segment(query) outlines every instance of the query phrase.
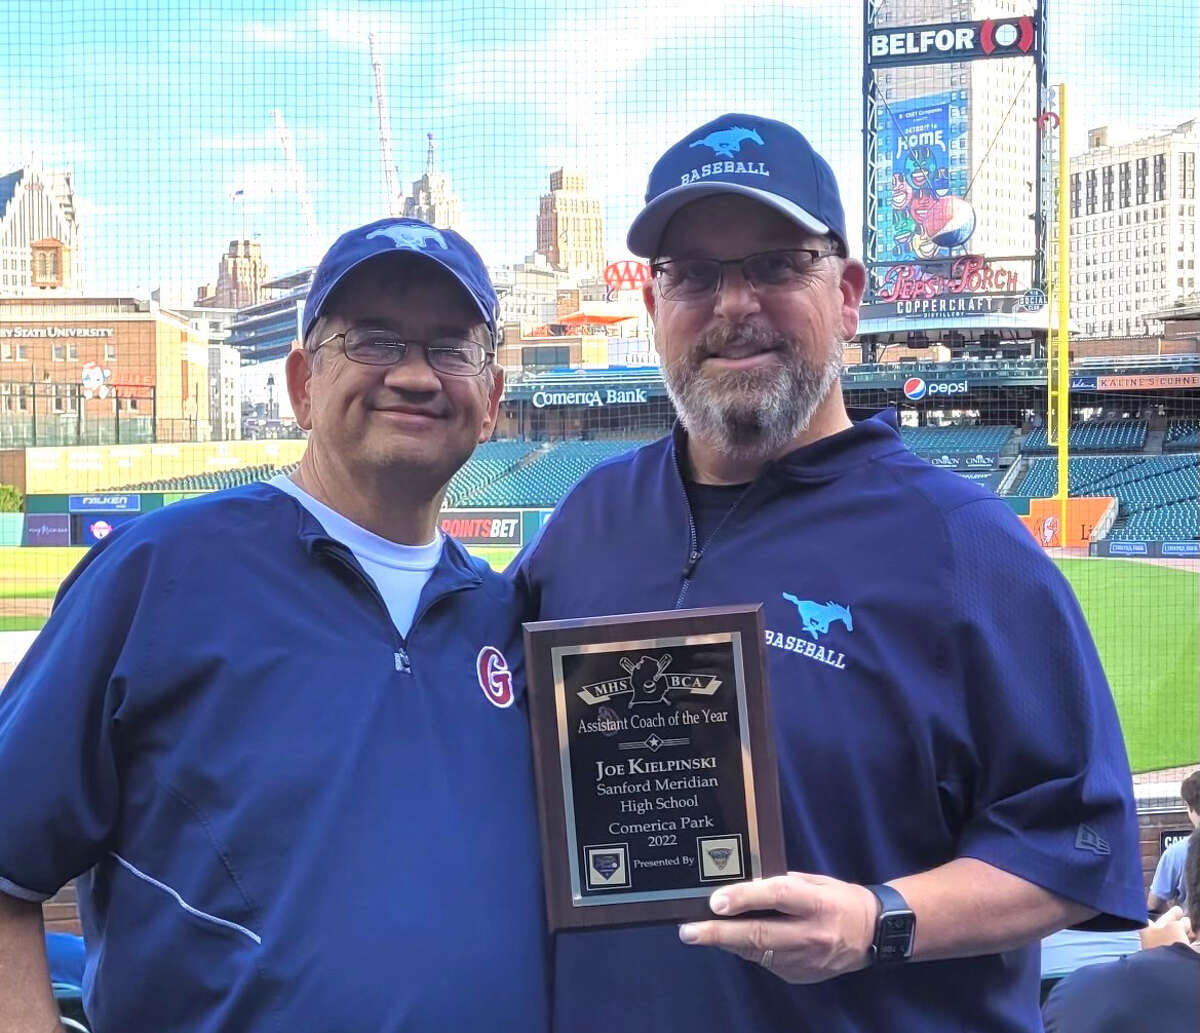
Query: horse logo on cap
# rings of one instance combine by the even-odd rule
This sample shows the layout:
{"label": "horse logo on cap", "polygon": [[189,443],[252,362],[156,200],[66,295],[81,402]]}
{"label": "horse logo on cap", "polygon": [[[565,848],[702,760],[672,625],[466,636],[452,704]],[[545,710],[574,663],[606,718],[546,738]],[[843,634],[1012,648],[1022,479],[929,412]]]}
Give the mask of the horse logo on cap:
{"label": "horse logo on cap", "polygon": [[745,141],[751,141],[761,146],[763,142],[757,131],[735,126],[711,133],[703,139],[690,143],[690,147],[706,146],[713,150],[715,156],[722,157],[732,157],[740,151],[741,144]]}
{"label": "horse logo on cap", "polygon": [[434,228],[414,225],[394,225],[378,228],[367,234],[367,240],[383,237],[389,238],[398,246],[415,250],[423,250],[431,242],[436,243],[442,250],[448,250],[448,246],[442,234]]}

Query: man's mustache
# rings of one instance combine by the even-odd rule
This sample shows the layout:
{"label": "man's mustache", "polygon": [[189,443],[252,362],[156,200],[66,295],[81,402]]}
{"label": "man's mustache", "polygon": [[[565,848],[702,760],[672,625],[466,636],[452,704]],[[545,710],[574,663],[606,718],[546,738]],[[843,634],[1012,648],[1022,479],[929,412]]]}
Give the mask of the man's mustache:
{"label": "man's mustache", "polygon": [[700,359],[719,354],[731,348],[743,348],[747,347],[763,350],[786,350],[792,342],[788,336],[768,328],[753,324],[723,324],[706,331],[698,338],[694,353]]}

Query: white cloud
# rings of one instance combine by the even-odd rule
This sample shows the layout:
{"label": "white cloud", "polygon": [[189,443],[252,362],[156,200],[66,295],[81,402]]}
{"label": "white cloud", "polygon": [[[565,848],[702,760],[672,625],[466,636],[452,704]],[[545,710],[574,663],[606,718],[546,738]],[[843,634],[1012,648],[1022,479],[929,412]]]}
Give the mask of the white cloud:
{"label": "white cloud", "polygon": [[407,20],[398,12],[382,6],[356,4],[344,6],[332,6],[305,11],[269,22],[261,21],[248,22],[244,28],[247,39],[257,45],[275,48],[307,47],[325,40],[343,46],[366,49],[368,33],[375,33],[377,48],[384,53],[395,53],[406,49],[411,39],[411,31]]}
{"label": "white cloud", "polygon": [[316,11],[316,21],[317,29],[331,40],[346,46],[366,48],[368,33],[374,33],[376,46],[381,52],[395,52],[406,48],[411,40],[411,30],[406,20],[395,11],[382,7],[351,7],[343,9],[332,8]]}
{"label": "white cloud", "polygon": [[52,131],[47,127],[34,127],[16,136],[0,132],[0,176],[32,162],[45,168],[60,169],[74,169],[85,163],[94,161],[98,155],[94,144],[80,140],[56,140]]}
{"label": "white cloud", "polygon": [[[281,153],[281,142],[277,131],[272,126],[247,133],[227,135],[208,135],[200,138],[199,147],[205,150],[238,152],[255,151],[268,151]],[[328,135],[323,128],[313,127],[289,128],[293,141],[299,151],[306,146],[323,146]]]}
{"label": "white cloud", "polygon": [[242,191],[239,202],[249,205],[259,204],[292,193],[292,187],[286,164],[281,160],[277,162],[252,162],[244,165],[230,176],[226,184],[225,196],[231,198],[235,192]]}

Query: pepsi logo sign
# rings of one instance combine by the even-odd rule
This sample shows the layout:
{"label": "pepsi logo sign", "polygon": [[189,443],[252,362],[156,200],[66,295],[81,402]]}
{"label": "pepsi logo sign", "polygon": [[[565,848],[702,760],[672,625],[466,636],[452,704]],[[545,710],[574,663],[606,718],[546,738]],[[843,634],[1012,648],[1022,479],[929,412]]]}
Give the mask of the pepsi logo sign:
{"label": "pepsi logo sign", "polygon": [[966,394],[969,389],[967,380],[929,383],[919,377],[911,377],[904,382],[903,391],[906,398],[915,401],[920,400],[927,396]]}
{"label": "pepsi logo sign", "polygon": [[476,661],[479,684],[487,700],[498,708],[508,708],[514,701],[514,696],[512,675],[504,655],[495,646],[485,646],[480,650]]}

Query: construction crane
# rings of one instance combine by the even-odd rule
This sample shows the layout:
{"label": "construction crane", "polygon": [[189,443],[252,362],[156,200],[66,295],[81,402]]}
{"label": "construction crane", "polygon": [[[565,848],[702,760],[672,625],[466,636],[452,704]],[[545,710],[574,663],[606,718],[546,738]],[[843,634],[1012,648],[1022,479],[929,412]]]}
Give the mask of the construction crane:
{"label": "construction crane", "polygon": [[281,110],[275,109],[272,114],[279,140],[283,150],[292,187],[300,203],[310,238],[310,245],[315,248],[320,245],[320,236],[312,200],[308,192],[302,168],[296,156],[293,140]]}
{"label": "construction crane", "polygon": [[368,33],[368,42],[374,79],[376,107],[379,129],[385,192],[385,206],[389,215],[394,217],[402,215],[396,170],[392,158],[391,132],[384,83],[382,63],[376,49],[374,33]]}

